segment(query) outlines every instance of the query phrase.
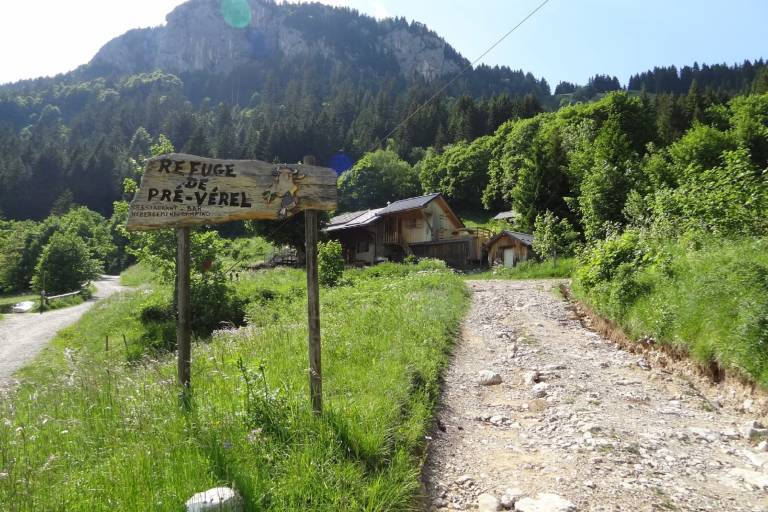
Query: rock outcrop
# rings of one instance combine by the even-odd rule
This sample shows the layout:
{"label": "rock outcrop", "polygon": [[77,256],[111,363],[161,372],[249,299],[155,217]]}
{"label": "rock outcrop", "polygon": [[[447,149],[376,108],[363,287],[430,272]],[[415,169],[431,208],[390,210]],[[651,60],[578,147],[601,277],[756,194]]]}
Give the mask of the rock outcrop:
{"label": "rock outcrop", "polygon": [[[228,24],[221,12],[219,0],[190,0],[176,8],[168,15],[164,26],[132,30],[108,42],[91,61],[90,65],[100,69],[108,69],[119,74],[128,74],[153,71],[157,69],[176,73],[201,71],[225,74],[250,62],[268,59],[320,56],[325,58],[359,60],[362,51],[373,52],[384,60],[396,62],[405,77],[419,75],[429,80],[461,70],[467,63],[441,38],[421,25],[387,20],[377,22],[369,18],[357,17],[360,22],[348,27],[349,43],[331,29],[355,16],[328,6],[314,5],[311,12],[299,11],[307,7],[293,4],[280,5],[262,0],[248,0],[251,13],[249,23],[241,29]],[[368,42],[363,48],[351,42],[361,37]]]}

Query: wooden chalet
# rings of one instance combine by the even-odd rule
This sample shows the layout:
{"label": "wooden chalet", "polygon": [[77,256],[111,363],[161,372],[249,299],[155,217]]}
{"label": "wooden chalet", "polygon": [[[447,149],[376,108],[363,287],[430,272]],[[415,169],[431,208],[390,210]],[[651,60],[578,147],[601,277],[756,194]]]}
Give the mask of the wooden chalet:
{"label": "wooden chalet", "polygon": [[535,254],[532,249],[533,235],[505,230],[500,233],[489,240],[486,245],[488,262],[489,266],[500,265],[511,267],[515,266],[520,262],[533,258]]}
{"label": "wooden chalet", "polygon": [[439,193],[394,201],[383,208],[344,213],[333,217],[325,230],[329,237],[339,240],[343,248],[345,260],[348,264],[369,265],[384,261],[400,261],[407,255],[441,259],[453,267],[469,267],[483,263],[483,244],[487,238],[483,230],[467,228]]}

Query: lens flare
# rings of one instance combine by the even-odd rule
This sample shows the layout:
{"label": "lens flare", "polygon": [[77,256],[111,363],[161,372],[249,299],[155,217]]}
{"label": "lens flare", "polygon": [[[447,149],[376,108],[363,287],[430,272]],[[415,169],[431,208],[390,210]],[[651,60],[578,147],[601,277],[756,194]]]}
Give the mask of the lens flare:
{"label": "lens flare", "polygon": [[250,25],[252,17],[252,12],[248,2],[248,0],[220,0],[220,11],[225,22],[233,28],[244,28]]}

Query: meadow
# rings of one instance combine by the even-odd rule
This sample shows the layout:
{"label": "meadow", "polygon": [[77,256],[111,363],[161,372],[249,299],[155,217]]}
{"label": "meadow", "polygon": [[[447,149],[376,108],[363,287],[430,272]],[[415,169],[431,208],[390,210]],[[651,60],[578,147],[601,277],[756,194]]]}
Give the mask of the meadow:
{"label": "meadow", "polygon": [[193,396],[189,409],[180,405],[174,354],[148,351],[140,358],[134,357],[143,347],[144,327],[138,316],[143,304],[161,289],[145,269],[130,269],[124,282],[145,285],[135,291],[118,294],[92,308],[78,323],[64,330],[33,363],[21,372],[23,384],[0,401],[0,503],[10,512],[47,510],[86,511],[178,511],[193,493],[219,485],[233,485],[244,495],[248,510],[410,511],[416,503],[425,439],[439,391],[439,375],[447,362],[454,336],[468,300],[461,278],[439,263],[427,261],[414,266],[389,264],[345,273],[342,286],[321,290],[324,394],[324,412],[319,416],[312,415],[308,397],[305,275],[303,271],[285,268],[246,274],[237,285],[237,293],[249,298],[246,328],[221,330],[193,344],[192,378]]}

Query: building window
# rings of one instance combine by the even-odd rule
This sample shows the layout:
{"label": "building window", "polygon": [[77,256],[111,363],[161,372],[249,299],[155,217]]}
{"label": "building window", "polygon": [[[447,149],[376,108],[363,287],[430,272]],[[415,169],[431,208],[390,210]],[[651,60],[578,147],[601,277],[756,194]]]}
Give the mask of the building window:
{"label": "building window", "polygon": [[359,253],[368,253],[370,244],[368,239],[363,239],[365,240],[359,240],[357,241],[356,252]]}

